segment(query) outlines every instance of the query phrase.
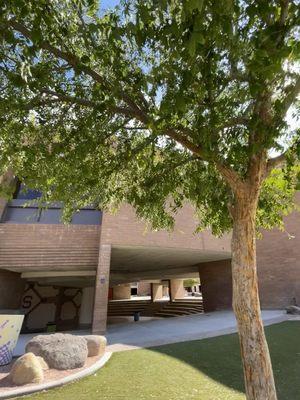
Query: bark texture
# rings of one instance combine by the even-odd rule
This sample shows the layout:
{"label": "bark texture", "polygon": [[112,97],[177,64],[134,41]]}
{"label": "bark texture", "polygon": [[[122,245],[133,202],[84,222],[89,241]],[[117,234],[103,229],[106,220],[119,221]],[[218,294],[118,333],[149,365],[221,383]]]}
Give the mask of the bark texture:
{"label": "bark texture", "polygon": [[233,307],[237,320],[244,374],[246,394],[247,400],[277,400],[276,391],[268,346],[266,340],[261,316],[256,265],[256,239],[255,220],[258,194],[246,190],[236,196],[233,212],[232,265],[233,293]]}

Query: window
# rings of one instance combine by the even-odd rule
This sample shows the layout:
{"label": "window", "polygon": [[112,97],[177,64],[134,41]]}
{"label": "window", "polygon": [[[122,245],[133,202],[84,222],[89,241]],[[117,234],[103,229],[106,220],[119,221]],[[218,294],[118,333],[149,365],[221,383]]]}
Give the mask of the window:
{"label": "window", "polygon": [[42,194],[41,192],[35,189],[31,189],[27,187],[22,183],[18,182],[17,185],[16,190],[14,194],[14,199],[25,200],[34,200],[40,198]]}
{"label": "window", "polygon": [[[56,205],[54,206],[50,205],[45,209],[41,209],[36,205],[24,206],[28,200],[24,201],[17,199],[9,202],[7,206],[1,222],[4,223],[26,223],[30,224],[34,223],[45,224],[62,224],[62,206]],[[74,214],[71,220],[71,224],[88,225],[100,225],[101,223],[102,212],[91,208],[85,208]]]}
{"label": "window", "polygon": [[101,223],[101,211],[100,211],[93,209],[83,209],[73,215],[72,220],[72,224],[80,224],[93,225],[97,225]]}
{"label": "window", "polygon": [[[14,199],[8,203],[1,221],[3,223],[12,223],[31,224],[35,223],[44,224],[61,224],[63,203],[55,203],[49,204],[47,208],[43,209],[39,208],[37,203],[31,201],[41,197],[41,192],[37,190],[28,188],[23,184],[18,183],[16,191],[14,195]],[[100,225],[101,223],[102,212],[91,207],[86,207],[74,214],[71,220],[71,224],[88,225]]]}
{"label": "window", "polygon": [[62,209],[60,208],[47,208],[49,209],[45,209],[41,210],[40,217],[38,221],[39,223],[44,224],[59,224],[61,223],[62,213]]}
{"label": "window", "polygon": [[37,208],[33,208],[25,207],[27,208],[20,207],[16,207],[8,205],[4,214],[2,222],[21,223],[36,223],[38,218],[39,211]]}

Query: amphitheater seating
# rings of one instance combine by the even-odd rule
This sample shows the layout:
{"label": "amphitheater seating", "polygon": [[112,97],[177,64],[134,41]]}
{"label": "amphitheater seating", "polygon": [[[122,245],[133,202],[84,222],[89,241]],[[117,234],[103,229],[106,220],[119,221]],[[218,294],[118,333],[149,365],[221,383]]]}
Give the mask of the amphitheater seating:
{"label": "amphitheater seating", "polygon": [[167,300],[163,300],[154,302],[150,300],[127,300],[109,301],[108,308],[108,316],[133,316],[135,312],[139,312],[141,316],[154,317],[159,317],[163,318],[180,316],[203,313],[203,303],[201,298],[197,298],[193,299],[182,299],[171,302]]}

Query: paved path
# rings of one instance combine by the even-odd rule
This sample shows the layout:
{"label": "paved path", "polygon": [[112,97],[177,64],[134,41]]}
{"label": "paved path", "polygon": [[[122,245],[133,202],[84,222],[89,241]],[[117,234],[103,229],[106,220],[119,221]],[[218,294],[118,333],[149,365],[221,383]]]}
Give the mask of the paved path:
{"label": "paved path", "polygon": [[[223,335],[236,332],[236,322],[233,312],[229,311],[219,311],[210,313],[160,319],[148,320],[144,320],[137,322],[128,322],[110,325],[108,328],[106,336],[108,340],[107,351],[113,352],[160,345]],[[264,325],[268,325],[284,321],[288,319],[286,312],[281,310],[269,310],[263,312]],[[14,352],[15,357],[24,353],[26,344],[35,334],[25,334],[20,336],[18,343]],[[90,334],[90,331],[74,331],[69,333],[81,335]]]}
{"label": "paved path", "polygon": [[[109,344],[106,350],[113,352],[153,346],[217,336],[230,333],[236,332],[236,321],[233,312],[226,311],[217,312],[156,320],[122,324],[110,326],[106,335]],[[267,310],[262,313],[265,326],[287,320],[286,312],[281,310]]]}

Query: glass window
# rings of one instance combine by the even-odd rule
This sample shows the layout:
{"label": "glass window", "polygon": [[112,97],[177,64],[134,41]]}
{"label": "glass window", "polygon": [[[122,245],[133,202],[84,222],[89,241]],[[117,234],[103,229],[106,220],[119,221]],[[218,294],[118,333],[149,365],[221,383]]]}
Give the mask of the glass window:
{"label": "glass window", "polygon": [[43,209],[41,212],[41,214],[38,222],[42,224],[60,224],[61,222],[62,210],[58,208],[53,209],[49,208],[50,209]]}
{"label": "glass window", "polygon": [[89,209],[83,209],[73,215],[72,220],[72,224],[96,225],[102,224],[101,223],[101,218],[102,214],[101,211]]}
{"label": "glass window", "polygon": [[36,199],[41,197],[41,192],[37,190],[28,188],[24,184],[20,184],[18,189],[14,197],[17,199],[32,200]]}
{"label": "glass window", "polygon": [[26,207],[28,208],[18,207],[12,207],[8,206],[5,213],[3,217],[3,222],[7,222],[12,223],[16,222],[19,223],[36,223],[38,219],[39,214],[39,210],[36,208],[32,208]]}
{"label": "glass window", "polygon": [[[42,194],[37,190],[28,189],[25,185],[19,182],[13,200],[10,201],[7,206],[4,214],[0,222],[9,223],[26,223],[55,224],[62,224],[63,203],[59,202],[47,204],[49,208],[41,209],[38,206],[38,201],[34,202],[33,200],[40,198]],[[101,225],[102,212],[93,208],[93,206],[88,206],[73,215],[71,224],[94,225]]]}

